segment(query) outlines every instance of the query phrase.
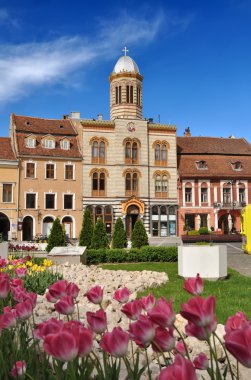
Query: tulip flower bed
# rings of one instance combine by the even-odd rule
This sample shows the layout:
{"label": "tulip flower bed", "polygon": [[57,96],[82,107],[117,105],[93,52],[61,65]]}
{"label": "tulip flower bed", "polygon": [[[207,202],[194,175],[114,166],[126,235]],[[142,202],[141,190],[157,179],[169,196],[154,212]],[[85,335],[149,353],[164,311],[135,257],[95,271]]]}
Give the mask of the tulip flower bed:
{"label": "tulip flower bed", "polygon": [[[91,379],[102,380],[111,379],[115,380],[124,378],[134,380],[144,379],[173,380],[195,380],[199,378],[199,371],[206,371],[212,380],[224,380],[228,374],[230,380],[239,379],[238,362],[247,367],[251,367],[251,322],[241,311],[230,317],[226,321],[224,340],[220,339],[216,332],[217,324],[215,309],[216,301],[214,296],[200,297],[205,285],[199,276],[184,282],[184,289],[193,296],[188,301],[182,304],[180,313],[187,322],[184,332],[177,329],[177,317],[173,307],[173,301],[162,297],[157,300],[151,293],[142,298],[129,300],[130,292],[127,288],[118,288],[113,295],[122,314],[128,318],[127,328],[122,329],[119,325],[108,331],[108,316],[105,310],[104,289],[97,284],[83,295],[89,300],[92,311],[86,311],[86,325],[83,324],[78,306],[79,288],[75,283],[61,280],[49,286],[45,298],[52,303],[58,314],[58,318],[50,318],[40,323],[36,323],[34,310],[36,306],[37,298],[35,293],[28,292],[23,286],[23,281],[19,278],[12,278],[6,273],[0,272],[0,379],[17,379],[44,380],[70,380]],[[209,355],[201,352],[195,357],[191,357],[189,348],[185,342],[186,335],[207,343]],[[216,343],[221,346],[225,355],[223,364],[217,361]],[[237,364],[235,368],[229,354],[233,355]],[[153,355],[156,365],[152,362]]]}

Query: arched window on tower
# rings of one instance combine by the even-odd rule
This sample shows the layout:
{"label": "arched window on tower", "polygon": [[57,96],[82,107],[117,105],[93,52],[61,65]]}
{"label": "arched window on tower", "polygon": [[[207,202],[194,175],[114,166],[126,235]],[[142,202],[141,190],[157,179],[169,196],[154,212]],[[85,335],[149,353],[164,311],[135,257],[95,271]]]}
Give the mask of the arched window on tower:
{"label": "arched window on tower", "polygon": [[133,86],[131,85],[127,85],[126,88],[126,97],[127,103],[133,103]]}
{"label": "arched window on tower", "polygon": [[121,102],[121,86],[116,86],[115,89],[115,100],[116,104],[120,104]]}
{"label": "arched window on tower", "polygon": [[140,106],[141,106],[141,90],[138,86],[137,88],[137,105]]}

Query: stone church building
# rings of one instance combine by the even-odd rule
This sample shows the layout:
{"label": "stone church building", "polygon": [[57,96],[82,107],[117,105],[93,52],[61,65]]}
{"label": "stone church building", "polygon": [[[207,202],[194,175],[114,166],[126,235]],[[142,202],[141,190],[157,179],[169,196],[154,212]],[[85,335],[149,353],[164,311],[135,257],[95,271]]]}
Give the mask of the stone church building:
{"label": "stone church building", "polygon": [[141,218],[148,232],[152,237],[177,235],[177,180],[176,145],[176,129],[174,125],[154,123],[152,119],[143,118],[143,77],[135,61],[128,55],[125,47],[124,55],[119,58],[109,78],[110,82],[110,120],[104,120],[100,114],[97,119],[81,119],[79,112],[72,113],[69,118],[78,132],[83,160],[83,209],[89,206],[94,222],[101,216],[106,226],[107,233],[111,233],[115,222],[118,217],[122,217],[126,228],[127,234],[130,238],[136,219]]}

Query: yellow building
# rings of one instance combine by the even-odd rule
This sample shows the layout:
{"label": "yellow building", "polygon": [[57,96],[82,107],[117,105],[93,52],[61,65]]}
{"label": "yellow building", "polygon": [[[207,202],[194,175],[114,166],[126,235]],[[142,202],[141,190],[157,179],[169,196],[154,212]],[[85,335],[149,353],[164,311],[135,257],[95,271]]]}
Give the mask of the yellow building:
{"label": "yellow building", "polygon": [[65,226],[66,235],[70,238],[78,238],[82,222],[82,157],[78,146],[77,133],[70,120],[57,120],[43,119],[25,116],[17,116],[12,113],[11,120],[11,133],[17,158],[19,159],[20,167],[19,205],[18,216],[22,227],[18,238],[25,241],[30,240],[39,235],[48,236],[53,222],[57,216]]}
{"label": "yellow building", "polygon": [[18,207],[18,174],[19,170],[18,165],[18,161],[16,158],[11,145],[11,139],[1,137],[0,140],[0,233],[3,239],[6,240],[17,239],[18,219],[18,215],[17,211]]}

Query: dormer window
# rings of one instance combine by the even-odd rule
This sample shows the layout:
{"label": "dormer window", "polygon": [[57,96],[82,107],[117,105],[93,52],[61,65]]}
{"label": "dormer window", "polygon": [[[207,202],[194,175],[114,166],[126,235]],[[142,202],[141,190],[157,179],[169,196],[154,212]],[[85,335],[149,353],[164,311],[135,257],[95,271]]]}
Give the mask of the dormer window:
{"label": "dormer window", "polygon": [[207,166],[206,161],[202,160],[201,161],[197,161],[196,164],[198,169],[203,170],[207,169]]}
{"label": "dormer window", "polygon": [[55,141],[51,139],[45,139],[44,142],[44,148],[50,149],[54,149],[55,147]]}
{"label": "dormer window", "polygon": [[239,161],[232,163],[232,165],[233,169],[238,171],[241,170],[242,170],[242,163]]}
{"label": "dormer window", "polygon": [[31,148],[35,148],[36,144],[36,142],[35,138],[32,138],[30,137],[26,139],[26,147]]}
{"label": "dormer window", "polygon": [[61,149],[65,150],[69,150],[70,148],[70,144],[69,140],[65,139],[66,140],[62,140],[61,143]]}

